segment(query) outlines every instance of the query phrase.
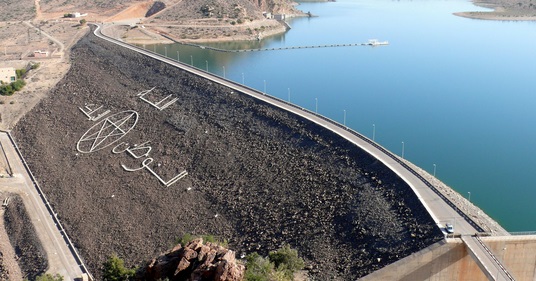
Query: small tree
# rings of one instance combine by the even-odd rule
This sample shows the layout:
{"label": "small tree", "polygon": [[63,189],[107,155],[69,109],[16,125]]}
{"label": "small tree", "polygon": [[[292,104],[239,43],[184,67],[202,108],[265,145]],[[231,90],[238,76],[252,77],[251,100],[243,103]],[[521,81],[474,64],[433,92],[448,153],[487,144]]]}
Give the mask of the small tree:
{"label": "small tree", "polygon": [[16,75],[17,79],[19,79],[23,78],[26,73],[26,69],[22,68],[24,69],[16,69]]}
{"label": "small tree", "polygon": [[129,269],[125,268],[123,260],[119,258],[115,253],[104,263],[103,279],[107,281],[125,281],[129,280],[129,278],[133,277],[135,273],[135,269]]}
{"label": "small tree", "polygon": [[80,22],[80,26],[81,24],[82,26],[86,24],[87,23],[86,19],[82,19],[78,22]]}

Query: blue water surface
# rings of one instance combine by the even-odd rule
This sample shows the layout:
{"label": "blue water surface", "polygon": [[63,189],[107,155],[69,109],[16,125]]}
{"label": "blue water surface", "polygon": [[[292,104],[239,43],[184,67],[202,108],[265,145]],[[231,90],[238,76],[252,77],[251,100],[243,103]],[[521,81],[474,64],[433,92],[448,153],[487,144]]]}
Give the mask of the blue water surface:
{"label": "blue water surface", "polygon": [[[374,124],[376,141],[399,156],[404,142],[404,157],[432,174],[435,163],[437,177],[466,197],[471,193],[471,200],[510,231],[536,230],[536,144],[536,89],[533,85],[536,72],[536,22],[525,22],[476,20],[454,16],[453,12],[486,10],[463,0],[439,1],[337,0],[337,2],[301,2],[298,8],[318,16],[310,18],[296,18],[289,21],[292,29],[285,34],[271,37],[258,42],[215,44],[223,48],[260,48],[355,43],[363,43],[371,39],[388,40],[391,45],[376,47],[344,47],[238,53],[223,53],[178,45],[166,46],[166,53],[175,59],[179,50],[180,60],[217,74],[247,85],[286,100],[290,96],[292,102],[314,111],[318,100],[318,112],[342,123],[346,110],[346,125],[372,138]],[[147,46],[163,53],[164,46]]]}

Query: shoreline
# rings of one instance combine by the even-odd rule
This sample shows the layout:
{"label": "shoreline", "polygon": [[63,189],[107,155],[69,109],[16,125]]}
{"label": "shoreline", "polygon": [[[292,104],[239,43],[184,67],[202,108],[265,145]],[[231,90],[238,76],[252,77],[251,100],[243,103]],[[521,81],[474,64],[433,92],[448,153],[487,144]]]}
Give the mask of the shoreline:
{"label": "shoreline", "polygon": [[517,10],[509,9],[498,4],[489,3],[485,2],[479,2],[472,0],[472,4],[476,6],[491,9],[494,11],[471,11],[457,12],[453,13],[453,15],[466,18],[484,20],[509,21],[536,21],[536,14],[530,15],[526,11],[522,10]]}
{"label": "shoreline", "polygon": [[481,20],[507,21],[536,21],[536,16],[526,16],[518,15],[520,16],[507,15],[494,12],[455,12],[457,13],[453,13],[453,15],[466,18]]}
{"label": "shoreline", "polygon": [[[256,41],[276,35],[285,33],[290,29],[280,21],[272,19],[262,19],[238,25],[230,25],[232,26],[223,25],[199,24],[199,22],[187,22],[179,24],[173,24],[165,22],[161,22],[152,24],[137,24],[134,28],[127,25],[115,25],[107,26],[106,29],[113,28],[124,28],[119,35],[117,30],[108,35],[114,38],[119,39],[130,44],[161,44],[184,43],[214,43],[225,42]],[[302,12],[288,15],[286,19],[305,17],[312,17],[307,13]],[[195,32],[205,31],[205,34],[192,34],[191,29]],[[211,30],[212,34],[208,34],[207,30]]]}

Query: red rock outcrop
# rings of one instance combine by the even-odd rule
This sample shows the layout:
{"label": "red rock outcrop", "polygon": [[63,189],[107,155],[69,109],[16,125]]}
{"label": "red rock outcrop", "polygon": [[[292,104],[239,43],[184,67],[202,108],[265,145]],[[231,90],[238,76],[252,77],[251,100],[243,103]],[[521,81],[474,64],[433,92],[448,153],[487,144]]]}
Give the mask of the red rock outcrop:
{"label": "red rock outcrop", "polygon": [[204,245],[202,237],[192,241],[183,247],[180,244],[176,246],[168,253],[152,260],[137,272],[135,280],[156,280],[168,278],[170,280],[187,280],[191,281],[202,280],[227,281],[241,281],[244,277],[245,267],[236,260],[234,251],[229,250],[221,246],[208,242]]}

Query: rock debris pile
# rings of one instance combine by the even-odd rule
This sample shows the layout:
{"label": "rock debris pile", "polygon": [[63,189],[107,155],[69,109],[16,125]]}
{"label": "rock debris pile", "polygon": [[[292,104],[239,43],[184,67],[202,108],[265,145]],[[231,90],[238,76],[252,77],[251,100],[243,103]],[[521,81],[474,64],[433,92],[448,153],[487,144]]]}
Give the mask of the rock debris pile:
{"label": "rock debris pile", "polygon": [[19,195],[14,195],[4,213],[5,227],[11,244],[15,250],[15,253],[18,258],[18,262],[23,275],[23,278],[33,280],[39,275],[45,272],[48,267],[48,263],[46,255],[35,230],[22,201]]}
{"label": "rock debris pile", "polygon": [[[18,123],[13,132],[26,159],[66,229],[94,275],[99,278],[101,266],[113,252],[124,259],[128,267],[136,265],[167,250],[176,238],[186,233],[215,235],[229,240],[229,247],[241,255],[256,251],[263,256],[287,243],[305,259],[312,280],[354,280],[442,239],[442,234],[410,188],[394,173],[370,155],[336,135],[306,120],[232,90],[100,39],[88,34],[72,50],[72,66],[68,74],[46,98]],[[113,145],[88,153],[77,151],[77,144],[89,130],[103,128],[102,124],[88,119],[78,107],[110,109],[110,115],[129,110],[135,110],[139,118],[133,129]],[[143,162],[125,153],[113,153],[113,147],[120,144],[121,151],[140,143],[152,148],[147,156],[154,160]],[[155,93],[145,97],[155,102],[168,95],[179,100],[163,110],[159,110],[139,98],[138,93],[154,87]],[[149,169],[167,181],[185,169],[189,175],[169,186],[162,185]]]}

